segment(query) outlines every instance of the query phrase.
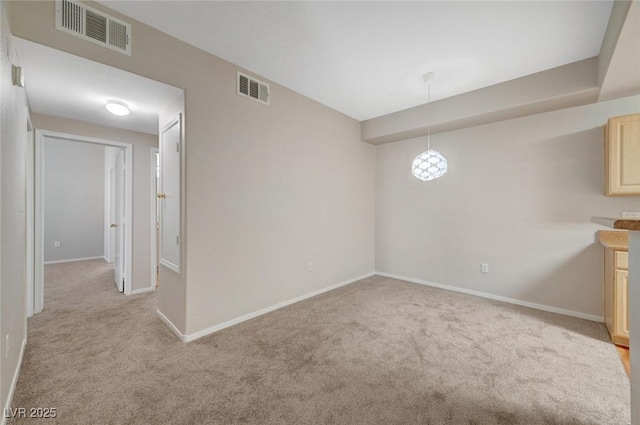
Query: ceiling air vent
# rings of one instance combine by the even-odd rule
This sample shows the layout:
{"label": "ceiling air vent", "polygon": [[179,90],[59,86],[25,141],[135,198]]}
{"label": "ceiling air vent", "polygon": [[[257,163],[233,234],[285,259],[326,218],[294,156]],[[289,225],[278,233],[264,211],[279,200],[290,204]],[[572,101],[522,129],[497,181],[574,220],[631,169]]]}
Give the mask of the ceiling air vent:
{"label": "ceiling air vent", "polygon": [[119,20],[79,2],[72,0],[56,0],[56,28],[63,31],[112,49],[130,55],[131,53],[131,25],[125,22]]}
{"label": "ceiling air vent", "polygon": [[269,103],[269,85],[239,72],[237,73],[237,94],[243,96],[249,97],[268,105]]}

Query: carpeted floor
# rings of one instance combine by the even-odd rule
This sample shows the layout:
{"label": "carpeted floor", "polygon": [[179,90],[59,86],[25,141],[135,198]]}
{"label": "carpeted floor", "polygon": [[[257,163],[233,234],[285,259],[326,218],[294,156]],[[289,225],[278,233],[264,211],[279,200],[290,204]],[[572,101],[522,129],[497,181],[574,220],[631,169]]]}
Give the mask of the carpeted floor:
{"label": "carpeted floor", "polygon": [[[617,425],[629,423],[629,381],[602,324],[552,314],[381,277],[369,278],[227,329],[188,344],[181,343],[155,315],[156,301],[153,293],[127,297],[116,292],[110,267],[99,260],[46,266],[45,311],[28,321],[28,344],[12,407],[57,408],[57,419],[31,419],[38,424],[349,424],[453,424],[478,425],[507,424],[570,424]],[[11,419],[11,424],[30,421]]]}

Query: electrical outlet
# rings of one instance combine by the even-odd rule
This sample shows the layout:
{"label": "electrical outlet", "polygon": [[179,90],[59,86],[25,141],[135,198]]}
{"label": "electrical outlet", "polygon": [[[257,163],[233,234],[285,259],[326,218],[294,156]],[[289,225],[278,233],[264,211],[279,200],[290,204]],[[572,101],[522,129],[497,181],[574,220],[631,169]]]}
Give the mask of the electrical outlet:
{"label": "electrical outlet", "polygon": [[54,248],[58,248],[61,247],[61,242],[59,241],[54,241]]}
{"label": "electrical outlet", "polygon": [[640,212],[622,212],[621,214],[621,218],[632,219],[640,219]]}
{"label": "electrical outlet", "polygon": [[308,264],[308,271],[311,272],[313,271],[313,262],[309,261]]}
{"label": "electrical outlet", "polygon": [[481,272],[484,273],[489,273],[489,265],[486,263],[481,263]]}
{"label": "electrical outlet", "polygon": [[10,344],[9,346],[10,340],[10,336],[8,333],[5,338],[5,358],[7,358],[9,354],[10,350]]}

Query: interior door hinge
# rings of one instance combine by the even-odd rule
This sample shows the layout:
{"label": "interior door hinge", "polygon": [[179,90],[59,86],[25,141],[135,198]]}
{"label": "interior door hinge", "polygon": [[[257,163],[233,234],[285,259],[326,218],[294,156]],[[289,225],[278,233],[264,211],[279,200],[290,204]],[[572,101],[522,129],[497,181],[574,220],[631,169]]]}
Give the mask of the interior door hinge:
{"label": "interior door hinge", "polygon": [[178,246],[180,242],[179,241],[180,236],[178,234],[176,237],[176,243]]}
{"label": "interior door hinge", "polygon": [[180,152],[180,146],[179,142],[176,142],[176,152]]}

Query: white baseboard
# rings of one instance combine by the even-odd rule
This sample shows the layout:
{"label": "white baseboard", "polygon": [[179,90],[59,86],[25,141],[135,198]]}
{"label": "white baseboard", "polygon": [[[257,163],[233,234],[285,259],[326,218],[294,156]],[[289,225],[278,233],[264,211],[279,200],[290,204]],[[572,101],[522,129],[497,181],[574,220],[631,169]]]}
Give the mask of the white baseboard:
{"label": "white baseboard", "polygon": [[156,312],[157,316],[161,319],[182,342],[188,342],[186,341],[185,340],[185,335],[182,334],[178,329],[163,313],[158,310],[156,310]]}
{"label": "white baseboard", "polygon": [[449,285],[436,283],[414,278],[407,277],[383,272],[376,272],[375,274],[380,276],[387,277],[433,287],[481,297],[540,310],[564,315],[588,320],[596,322],[604,322],[604,317],[574,311],[525,301],[515,299],[492,294]]}
{"label": "white baseboard", "polygon": [[190,342],[200,338],[214,333],[221,330],[248,320],[284,307],[324,293],[355,282],[374,275],[375,271],[364,275],[353,278],[306,294],[286,301],[281,302],[266,308],[245,315],[214,326],[202,330],[194,333],[183,335],[161,312],[157,312],[160,317],[183,342]]}
{"label": "white baseboard", "polygon": [[153,287],[149,287],[137,289],[131,291],[131,295],[135,295],[147,292],[150,292],[155,290],[155,286]]}
{"label": "white baseboard", "polygon": [[5,404],[1,420],[0,421],[0,425],[5,425],[8,418],[5,417],[5,412],[8,412],[11,407],[13,397],[18,380],[22,364],[27,341],[25,337],[25,339],[23,339],[20,353],[18,361],[11,385],[8,393],[7,400]]}
{"label": "white baseboard", "polygon": [[72,262],[85,261],[89,260],[104,259],[106,262],[106,258],[103,256],[96,256],[94,257],[90,257],[78,258],[61,260],[51,261],[45,261],[44,263],[45,265],[54,264],[65,263]]}

